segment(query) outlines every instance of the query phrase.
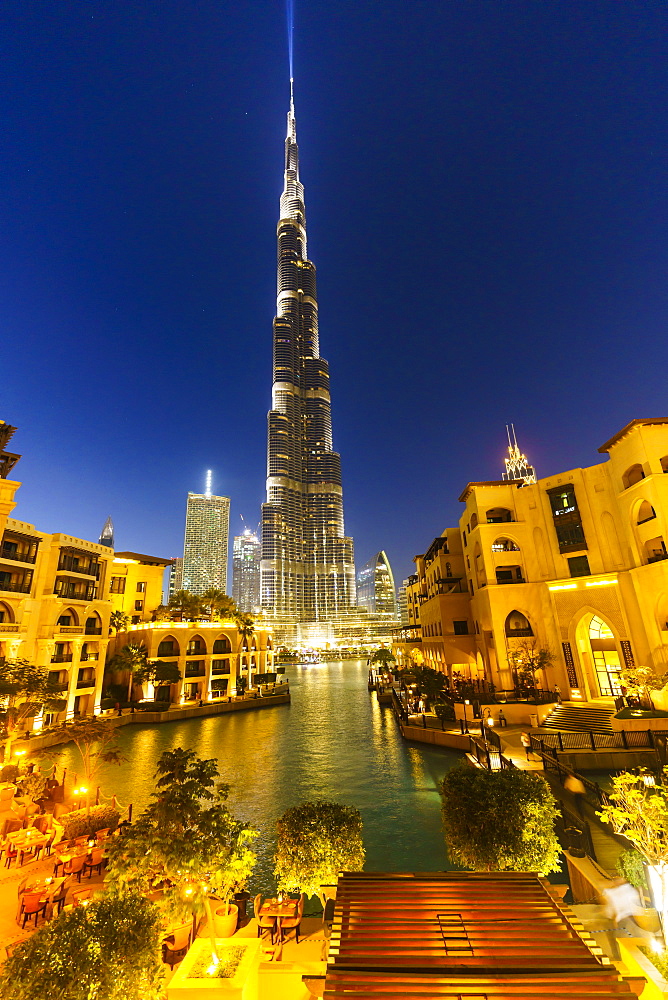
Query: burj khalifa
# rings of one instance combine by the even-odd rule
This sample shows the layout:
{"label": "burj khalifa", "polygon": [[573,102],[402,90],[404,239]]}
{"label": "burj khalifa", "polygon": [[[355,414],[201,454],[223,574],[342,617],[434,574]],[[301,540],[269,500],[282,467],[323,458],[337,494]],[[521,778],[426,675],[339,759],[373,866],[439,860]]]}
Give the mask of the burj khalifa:
{"label": "burj khalifa", "polygon": [[346,615],[355,605],[354,541],[345,535],[340,455],[333,450],[328,363],[319,354],[316,266],[308,259],[304,191],[300,178],[293,87],[292,82],[287,123],[284,181],[278,226],[277,308],[273,326],[273,372],[272,407],[268,415],[266,502],[262,507],[261,611],[287,625],[324,625]]}

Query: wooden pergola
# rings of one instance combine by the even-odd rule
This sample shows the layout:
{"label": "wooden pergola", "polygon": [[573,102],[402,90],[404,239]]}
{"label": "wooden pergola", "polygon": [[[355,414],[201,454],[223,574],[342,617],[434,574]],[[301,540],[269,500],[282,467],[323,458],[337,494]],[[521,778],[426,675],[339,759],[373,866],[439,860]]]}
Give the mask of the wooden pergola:
{"label": "wooden pergola", "polygon": [[553,892],[547,880],[531,873],[439,873],[409,874],[350,873],[339,877],[324,995],[325,1000],[363,1000],[373,995],[388,1000],[485,1000],[556,1000],[560,998],[614,998],[637,995]]}

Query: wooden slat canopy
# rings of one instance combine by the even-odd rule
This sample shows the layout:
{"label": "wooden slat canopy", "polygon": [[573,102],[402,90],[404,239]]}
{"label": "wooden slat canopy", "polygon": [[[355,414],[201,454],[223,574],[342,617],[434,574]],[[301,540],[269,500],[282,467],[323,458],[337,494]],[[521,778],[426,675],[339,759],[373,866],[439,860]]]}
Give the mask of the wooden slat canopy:
{"label": "wooden slat canopy", "polygon": [[552,895],[548,881],[536,875],[520,873],[440,873],[404,874],[351,873],[339,877],[324,995],[325,1000],[360,1000],[375,995],[387,1000],[484,1000],[514,1000],[572,998],[634,997],[630,988],[569,911]]}

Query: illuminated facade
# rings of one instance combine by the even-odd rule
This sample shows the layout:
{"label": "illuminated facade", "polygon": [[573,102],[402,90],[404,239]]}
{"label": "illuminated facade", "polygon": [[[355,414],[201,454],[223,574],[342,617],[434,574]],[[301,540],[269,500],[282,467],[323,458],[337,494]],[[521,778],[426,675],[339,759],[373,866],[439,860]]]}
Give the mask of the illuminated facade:
{"label": "illuminated facade", "polygon": [[200,595],[213,587],[227,593],[227,574],[230,498],[212,495],[208,490],[204,494],[188,493],[182,573],[182,588],[196,595]]}
{"label": "illuminated facade", "polygon": [[262,509],[261,604],[263,611],[279,622],[319,626],[343,615],[356,604],[353,540],[345,536],[340,458],[333,448],[328,364],[319,354],[315,265],[308,259],[303,185],[300,181],[294,103],[291,95],[285,146],[285,172],[278,227],[277,312],[273,327],[274,346],[272,408],[268,415],[267,500]]}
{"label": "illuminated facade", "polygon": [[238,608],[245,612],[257,612],[260,608],[260,576],[261,544],[257,536],[247,528],[241,535],[235,536],[233,542],[233,573],[232,596]]}
{"label": "illuminated facade", "polygon": [[173,560],[129,552],[115,552],[111,570],[109,594],[113,609],[127,615],[130,623],[134,625],[152,620],[155,610],[162,604],[162,592],[165,568],[172,565]]}
{"label": "illuminated facade", "polygon": [[[1,452],[0,457],[0,660],[24,658],[34,665],[47,668],[52,679],[64,687],[62,698],[67,702],[65,709],[56,715],[35,718],[33,728],[92,713],[99,708],[112,605],[107,594],[114,552],[106,546],[60,533],[50,534],[9,516],[15,508],[15,495],[21,484],[4,476],[15,465],[20,456]],[[0,449],[4,446],[0,433]]]}
{"label": "illuminated facade", "polygon": [[555,664],[536,680],[546,688],[558,684],[565,697],[588,699],[620,693],[619,670],[625,665],[645,665],[662,675],[668,668],[668,419],[634,420],[598,449],[608,460],[588,468],[571,470],[530,483],[504,480],[470,483],[459,498],[466,506],[458,529],[448,529],[438,546],[415,558],[417,571],[407,586],[410,633],[395,645],[399,654],[450,672],[454,670],[492,680],[498,688],[510,688],[514,682],[513,658],[524,643],[550,648]]}
{"label": "illuminated facade", "polygon": [[357,575],[357,602],[359,606],[380,617],[386,616],[390,620],[397,621],[398,617],[397,601],[394,580],[389,560],[385,552],[381,551],[365,564]]}

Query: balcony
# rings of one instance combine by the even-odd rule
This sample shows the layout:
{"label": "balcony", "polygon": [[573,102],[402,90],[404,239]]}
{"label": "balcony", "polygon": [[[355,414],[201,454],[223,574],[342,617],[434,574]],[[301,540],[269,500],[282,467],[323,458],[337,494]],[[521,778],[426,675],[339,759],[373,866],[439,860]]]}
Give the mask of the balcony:
{"label": "balcony", "polygon": [[85,653],[80,656],[80,662],[91,661],[96,661],[99,659],[99,655],[97,652],[93,653]]}
{"label": "balcony", "polygon": [[517,579],[496,579],[495,583],[498,585],[519,584],[522,584],[527,582],[525,578],[521,577]]}
{"label": "balcony", "polygon": [[54,654],[51,658],[51,663],[67,663],[72,662],[73,658],[73,653],[60,653],[58,654]]}
{"label": "balcony", "polygon": [[0,591],[19,593],[24,594],[30,594],[32,581],[26,582],[23,580],[18,582],[12,581],[0,582]]}
{"label": "balcony", "polygon": [[74,585],[69,585],[63,582],[57,582],[54,588],[54,594],[62,599],[69,600],[90,601],[96,598],[96,588],[92,586],[84,589],[77,589]]}
{"label": "balcony", "polygon": [[520,638],[533,637],[534,635],[532,628],[526,628],[524,629],[510,629],[506,631],[507,638]]}
{"label": "balcony", "polygon": [[94,688],[96,681],[94,676],[90,678],[79,678],[76,685],[77,689],[86,688]]}
{"label": "balcony", "polygon": [[192,666],[186,665],[185,672],[185,678],[201,677],[205,676],[206,671],[204,665],[194,667]]}
{"label": "balcony", "polygon": [[22,551],[15,551],[3,545],[0,549],[0,560],[9,560],[15,562],[19,562],[33,564],[36,562],[36,552]]}
{"label": "balcony", "polygon": [[102,627],[85,627],[85,634],[87,635],[102,636]]}
{"label": "balcony", "polygon": [[16,633],[20,631],[21,626],[17,623],[4,623],[0,622],[0,633]]}
{"label": "balcony", "polygon": [[77,626],[60,626],[60,625],[56,627],[56,631],[60,634],[67,634],[82,635],[84,631],[83,627]]}
{"label": "balcony", "polygon": [[648,557],[648,563],[652,563],[664,560],[668,558],[668,553],[658,550]]}
{"label": "balcony", "polygon": [[230,675],[230,666],[224,667],[212,667],[211,672],[212,676],[219,675]]}
{"label": "balcony", "polygon": [[92,561],[85,561],[69,555],[61,554],[57,570],[79,575],[92,576],[99,580],[100,567],[99,563]]}

